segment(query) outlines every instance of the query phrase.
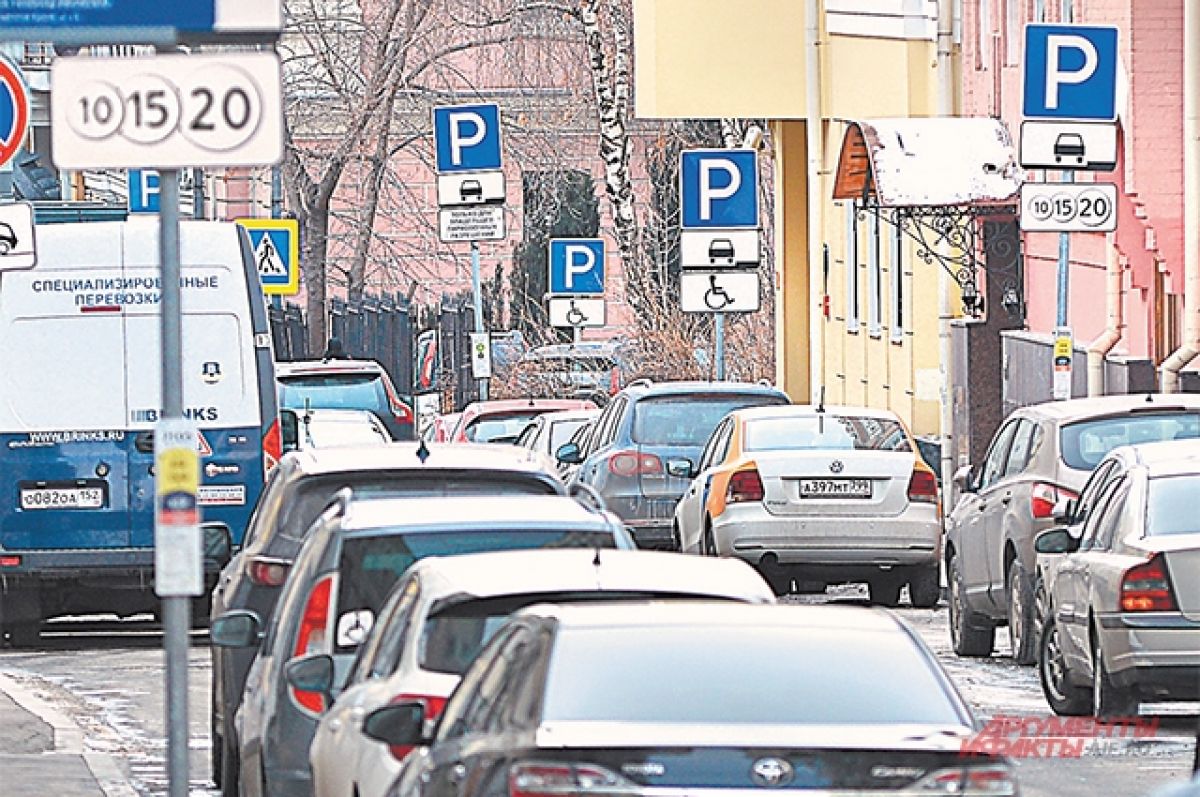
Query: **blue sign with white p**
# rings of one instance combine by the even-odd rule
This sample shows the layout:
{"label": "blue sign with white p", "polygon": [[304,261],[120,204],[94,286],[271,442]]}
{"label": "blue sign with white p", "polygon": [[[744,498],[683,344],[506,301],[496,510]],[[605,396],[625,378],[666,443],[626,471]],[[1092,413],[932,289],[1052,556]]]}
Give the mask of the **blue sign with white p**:
{"label": "blue sign with white p", "polygon": [[128,174],[128,208],[131,213],[158,213],[160,209],[160,177],[157,171],[142,169],[129,169]]}
{"label": "blue sign with white p", "polygon": [[492,170],[500,169],[502,164],[499,109],[497,104],[476,104],[433,108],[433,114],[436,150],[436,170],[440,173]]}
{"label": "blue sign with white p", "polygon": [[551,239],[549,246],[549,277],[550,295],[604,295],[605,244],[602,239],[581,239]]}
{"label": "blue sign with white p", "polygon": [[1023,114],[1029,118],[1092,120],[1114,120],[1116,116],[1116,86],[1119,54],[1118,47],[1118,28],[1109,26],[1055,25],[1034,24],[1026,26],[1025,35]]}
{"label": "blue sign with white p", "polygon": [[688,150],[681,154],[680,187],[681,185],[682,228],[757,228],[759,223],[757,153],[753,150]]}

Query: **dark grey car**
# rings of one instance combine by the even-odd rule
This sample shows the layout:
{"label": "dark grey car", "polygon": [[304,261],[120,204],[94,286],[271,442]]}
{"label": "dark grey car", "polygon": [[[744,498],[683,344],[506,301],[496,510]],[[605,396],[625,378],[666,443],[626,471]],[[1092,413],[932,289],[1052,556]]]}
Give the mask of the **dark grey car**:
{"label": "dark grey car", "polygon": [[571,480],[589,485],[602,495],[608,507],[628,525],[640,548],[680,549],[672,530],[675,506],[690,483],[690,465],[698,461],[709,436],[723,417],[731,411],[748,407],[790,404],[785,392],[770,385],[732,382],[675,382],[655,383],[641,379],[622,390],[609,402],[594,426],[585,448],[570,442],[555,452],[560,462],[577,466]]}
{"label": "dark grey car", "polygon": [[[548,547],[633,548],[633,541],[615,516],[564,496],[465,496],[448,502],[443,498],[369,498],[356,501],[347,490],[314,523],[292,567],[248,676],[233,726],[238,744],[240,794],[244,797],[304,797],[312,792],[308,752],[320,715],[327,707],[327,695],[293,689],[285,680],[285,667],[291,659],[317,653],[331,654],[340,682],[391,588],[410,564],[424,556]],[[259,644],[265,618],[250,610],[234,610],[214,619],[210,632],[214,646],[251,648]],[[224,787],[228,792],[233,784],[227,777]]]}
{"label": "dark grey car", "polygon": [[[272,473],[251,516],[241,551],[223,569],[212,594],[210,616],[215,618],[232,609],[249,610],[264,618],[270,618],[281,588],[309,527],[342,488],[352,488],[356,495],[386,494],[424,495],[515,494],[538,495],[564,494],[565,487],[555,474],[546,471],[540,459],[516,448],[467,445],[433,445],[424,460],[417,456],[417,447],[409,443],[379,446],[309,450],[287,454]],[[213,646],[211,707],[213,780],[220,787],[228,780],[227,796],[236,797],[237,750],[233,743],[232,724],[257,647],[229,648]]]}

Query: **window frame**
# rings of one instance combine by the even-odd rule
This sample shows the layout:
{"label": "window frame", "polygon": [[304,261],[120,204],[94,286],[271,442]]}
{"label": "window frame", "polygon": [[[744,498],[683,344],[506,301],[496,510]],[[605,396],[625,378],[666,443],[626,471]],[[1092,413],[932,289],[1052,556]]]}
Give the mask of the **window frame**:
{"label": "window frame", "polygon": [[846,307],[845,322],[847,333],[856,334],[860,331],[858,280],[858,252],[859,248],[858,233],[858,214],[853,201],[846,201],[846,243],[845,252],[846,292],[845,303]]}
{"label": "window frame", "polygon": [[880,221],[878,208],[868,213],[867,236],[867,319],[868,333],[875,338],[882,337],[882,273],[880,237]]}
{"label": "window frame", "polygon": [[895,343],[903,343],[905,331],[904,320],[904,289],[903,232],[900,224],[897,219],[892,239],[892,253],[891,262],[892,278],[891,282],[892,290],[891,295],[892,313],[890,335],[891,341]]}

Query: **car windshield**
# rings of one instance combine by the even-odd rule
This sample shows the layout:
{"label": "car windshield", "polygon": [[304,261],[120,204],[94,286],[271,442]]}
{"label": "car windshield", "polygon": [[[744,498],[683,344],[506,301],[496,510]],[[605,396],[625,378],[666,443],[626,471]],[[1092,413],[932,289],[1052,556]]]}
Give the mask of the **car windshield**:
{"label": "car windshield", "polygon": [[1122,416],[1077,422],[1063,426],[1060,433],[1061,456],[1066,466],[1079,470],[1093,470],[1113,448],[1125,445],[1200,437],[1200,412],[1161,412]]}
{"label": "car windshield", "polygon": [[757,394],[707,395],[685,395],[646,399],[636,403],[632,433],[633,442],[649,445],[673,445],[699,447],[703,445],[722,418],[731,411],[746,407],[785,404],[786,400],[776,395],[762,393]]}
{"label": "car windshield", "polygon": [[911,451],[908,437],[900,423],[894,420],[871,417],[829,415],[812,417],[785,417],[756,419],[746,422],[744,448],[749,451],[768,450],[814,450],[843,449],[906,452]]}
{"label": "car windshield", "polygon": [[1200,517],[1192,515],[1196,498],[1200,493],[1200,473],[1179,476],[1154,478],[1149,481],[1146,524],[1146,536],[1162,536],[1200,533]]}
{"label": "car windshield", "polygon": [[869,632],[822,628],[735,627],[699,628],[651,626],[569,629],[559,633],[547,678],[543,721],[573,721],[710,724],[819,724],[902,723],[962,725],[964,721],[931,663],[902,632]]}
{"label": "car windshield", "polygon": [[509,414],[497,414],[480,417],[468,423],[464,431],[465,436],[469,441],[481,443],[491,442],[504,438],[515,438],[528,424],[532,420],[545,411],[525,411]]}
{"label": "car windshield", "polygon": [[314,375],[280,378],[280,407],[299,410],[308,408],[337,409],[365,409],[386,411],[390,409],[382,381],[377,374],[341,374],[337,375]]}
{"label": "car windshield", "polygon": [[[340,560],[337,611],[339,617],[365,611],[373,618],[400,577],[414,562],[429,556],[448,556],[479,552],[549,548],[612,548],[617,546],[612,532],[570,529],[505,530],[501,531],[477,530],[426,532],[406,532],[398,528],[359,537],[351,537],[343,540]],[[351,649],[354,644],[344,644],[339,633],[338,649]]]}

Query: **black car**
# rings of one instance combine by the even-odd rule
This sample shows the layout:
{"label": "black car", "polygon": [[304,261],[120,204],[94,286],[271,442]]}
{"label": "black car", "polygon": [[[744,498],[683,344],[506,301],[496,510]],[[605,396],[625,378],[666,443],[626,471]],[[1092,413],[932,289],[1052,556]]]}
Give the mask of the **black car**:
{"label": "black car", "polygon": [[766,384],[727,382],[655,382],[639,380],[623,389],[607,404],[584,448],[569,442],[555,453],[560,463],[575,467],[572,480],[593,487],[631,530],[640,548],[680,549],[672,531],[675,506],[691,482],[684,470],[673,474],[668,466],[674,461],[698,461],[706,443],[718,423],[728,412],[748,407],[790,404],[789,398],[782,390]]}
{"label": "black car", "polygon": [[910,629],[890,613],[850,606],[755,606],[697,601],[629,604],[541,605],[522,610],[501,627],[465,673],[430,734],[424,727],[424,704],[403,699],[365,715],[363,728],[369,737],[391,744],[426,745],[407,756],[388,797],[494,797],[500,795],[625,795],[752,794],[775,788],[790,794],[1017,794],[1010,764],[970,745],[975,721],[936,659]]}
{"label": "black car", "polygon": [[[251,610],[263,619],[271,616],[281,588],[312,523],[342,489],[349,488],[357,495],[425,495],[512,494],[547,495],[564,494],[564,486],[555,475],[546,471],[537,457],[513,447],[432,446],[422,461],[414,445],[396,445],[308,450],[285,455],[272,473],[250,518],[242,550],[223,568],[212,594],[210,616],[215,618],[230,610]],[[238,763],[232,724],[257,647],[231,648],[212,647],[211,725],[213,745],[212,766],[214,782],[220,787],[228,778],[233,784]],[[237,789],[225,792],[233,797]]]}

